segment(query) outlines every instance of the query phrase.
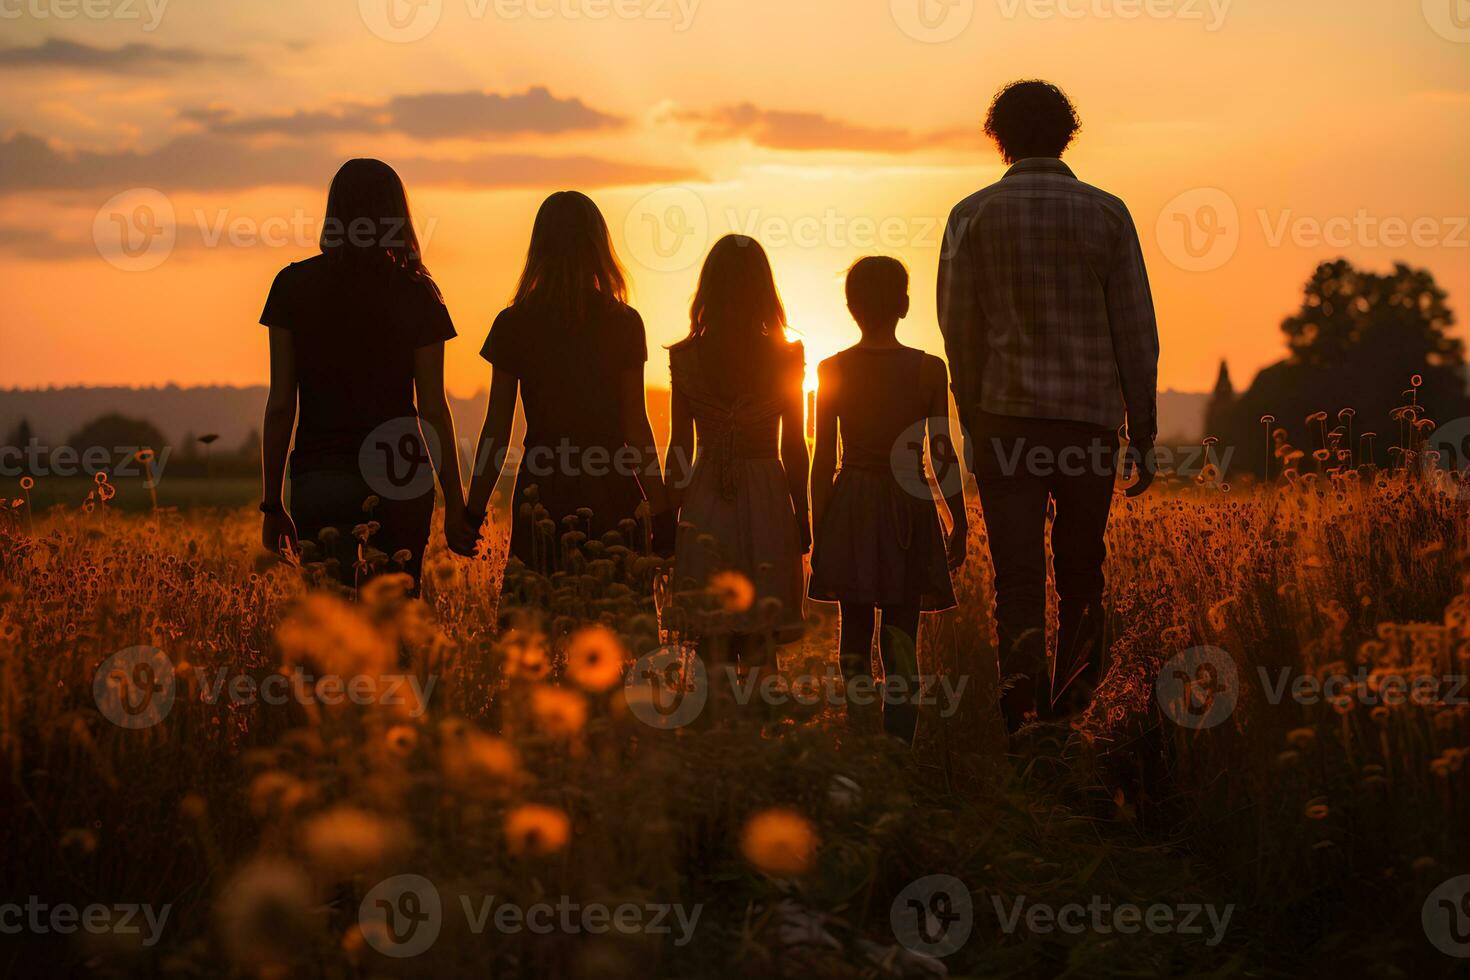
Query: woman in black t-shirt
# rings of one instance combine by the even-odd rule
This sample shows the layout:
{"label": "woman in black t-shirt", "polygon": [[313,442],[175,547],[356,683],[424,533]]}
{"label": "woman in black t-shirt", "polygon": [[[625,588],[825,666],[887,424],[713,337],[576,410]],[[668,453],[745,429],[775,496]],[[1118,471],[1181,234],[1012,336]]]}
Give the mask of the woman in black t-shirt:
{"label": "woman in black t-shirt", "polygon": [[[271,383],[263,427],[263,544],[278,553],[296,552],[299,538],[309,541],[345,585],[355,585],[380,570],[403,570],[418,580],[433,511],[435,475],[445,490],[446,525],[463,524],[464,501],[452,422],[443,385],[444,343],[456,334],[438,289],[423,264],[403,185],[392,168],[377,160],[353,159],[342,166],[331,184],[320,243],[321,254],[283,269],[274,281],[260,321],[270,328]],[[295,448],[290,454],[292,513],[282,507],[282,487],[294,428]]]}
{"label": "woman in black t-shirt", "polygon": [[[459,553],[472,555],[494,486],[507,457],[517,395],[523,403],[527,428],[511,508],[511,553],[534,569],[548,572],[560,566],[562,536],[570,527],[594,540],[639,516],[646,499],[648,515],[665,523],[670,513],[645,401],[643,368],[647,355],[642,319],[626,302],[625,276],[613,250],[605,219],[589,197],[567,190],[549,196],[536,216],[524,270],[510,307],[496,317],[481,354],[492,366],[491,393],[467,504],[471,534],[449,543]],[[644,542],[635,540],[624,543],[639,549]]]}

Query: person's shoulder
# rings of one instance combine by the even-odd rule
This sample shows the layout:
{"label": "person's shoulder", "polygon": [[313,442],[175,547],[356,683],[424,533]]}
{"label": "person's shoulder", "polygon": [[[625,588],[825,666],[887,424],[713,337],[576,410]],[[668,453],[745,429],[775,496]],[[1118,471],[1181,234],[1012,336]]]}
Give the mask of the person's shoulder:
{"label": "person's shoulder", "polygon": [[922,380],[929,381],[937,380],[941,384],[947,383],[948,377],[948,369],[945,361],[940,357],[914,347],[920,358],[920,375]]}
{"label": "person's shoulder", "polygon": [[1104,208],[1120,215],[1128,215],[1127,205],[1120,197],[1094,185],[1079,180],[1075,181],[1077,190]]}
{"label": "person's shoulder", "polygon": [[328,271],[326,264],[327,260],[325,255],[318,254],[307,258],[289,263],[278,271],[274,281],[280,284],[292,284],[317,277]]}

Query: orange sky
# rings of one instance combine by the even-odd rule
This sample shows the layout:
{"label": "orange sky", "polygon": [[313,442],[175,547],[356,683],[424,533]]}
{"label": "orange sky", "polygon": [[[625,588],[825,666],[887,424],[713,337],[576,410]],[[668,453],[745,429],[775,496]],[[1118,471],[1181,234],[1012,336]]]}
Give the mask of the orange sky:
{"label": "orange sky", "polygon": [[659,346],[679,338],[704,247],[726,231],[750,232],[767,244],[791,318],[815,361],[856,339],[842,305],[841,272],[858,256],[880,251],[902,257],[913,273],[914,308],[902,337],[939,352],[932,291],[943,220],[952,204],[1003,171],[977,127],[991,92],[1010,78],[1041,75],[1060,83],[1078,103],[1085,129],[1067,159],[1080,176],[1125,198],[1140,229],[1160,315],[1163,386],[1199,390],[1212,384],[1219,357],[1229,357],[1239,385],[1283,351],[1278,328],[1316,262],[1342,255],[1379,269],[1397,260],[1430,268],[1463,314],[1470,287],[1470,4],[1463,0],[805,0],[256,0],[246,4],[111,0],[0,0],[0,191],[4,289],[0,289],[0,385],[257,383],[266,379],[264,330],[254,324],[275,269],[309,254],[329,177],[346,156],[379,155],[405,174],[433,270],[462,336],[450,346],[449,385],[465,394],[487,383],[478,345],[514,282],[536,205],[550,189],[585,188],[606,211],[650,333],[650,383],[667,381]]}

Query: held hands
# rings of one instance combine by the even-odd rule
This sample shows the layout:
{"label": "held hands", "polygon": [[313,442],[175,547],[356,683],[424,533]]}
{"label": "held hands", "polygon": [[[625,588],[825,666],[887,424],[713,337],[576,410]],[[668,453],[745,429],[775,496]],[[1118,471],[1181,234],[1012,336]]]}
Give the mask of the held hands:
{"label": "held hands", "polygon": [[482,513],[471,515],[461,506],[460,508],[446,508],[444,519],[444,531],[447,543],[452,552],[463,557],[470,558],[476,557],[481,528],[486,515]]}
{"label": "held hands", "polygon": [[1140,441],[1131,441],[1124,453],[1122,463],[1122,471],[1125,479],[1136,475],[1136,482],[1125,489],[1125,496],[1131,498],[1138,497],[1148,490],[1154,479],[1157,465],[1154,455],[1154,445],[1152,441]]}
{"label": "held hands", "polygon": [[299,550],[297,529],[289,513],[282,510],[276,512],[263,514],[261,542],[267,551],[284,557]]}
{"label": "held hands", "polygon": [[968,519],[962,512],[955,522],[950,532],[947,544],[947,558],[949,570],[953,573],[959,570],[966,562],[969,530]]}

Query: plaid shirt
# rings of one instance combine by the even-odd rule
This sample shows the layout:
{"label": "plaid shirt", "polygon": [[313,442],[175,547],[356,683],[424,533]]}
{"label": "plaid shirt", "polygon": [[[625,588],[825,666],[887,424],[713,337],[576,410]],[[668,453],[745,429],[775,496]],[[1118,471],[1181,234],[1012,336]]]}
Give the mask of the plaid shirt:
{"label": "plaid shirt", "polygon": [[1060,159],[1028,158],[1015,163],[999,181],[960,202],[950,214],[939,268],[938,315],[953,378],[953,389],[962,420],[978,408],[991,414],[1077,421],[1115,428],[1125,419],[1134,438],[1156,436],[1158,334],[1151,294],[1136,229],[1123,201],[1080,181]]}

